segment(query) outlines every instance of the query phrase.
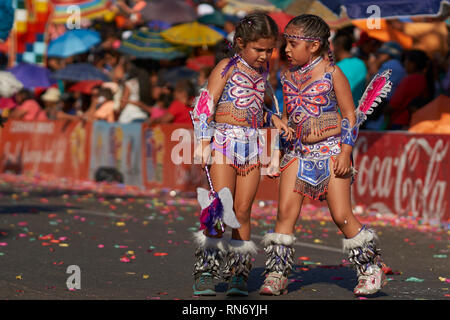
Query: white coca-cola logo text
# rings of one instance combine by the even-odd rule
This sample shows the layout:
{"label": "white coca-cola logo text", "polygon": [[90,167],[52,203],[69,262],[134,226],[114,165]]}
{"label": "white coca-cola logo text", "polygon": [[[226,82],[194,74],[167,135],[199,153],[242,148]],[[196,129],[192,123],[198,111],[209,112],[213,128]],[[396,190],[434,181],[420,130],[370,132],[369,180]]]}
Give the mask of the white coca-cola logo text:
{"label": "white coca-cola logo text", "polygon": [[[415,217],[422,217],[425,221],[438,220],[444,217],[447,209],[447,181],[438,179],[442,168],[441,164],[447,154],[449,143],[439,138],[432,147],[426,138],[419,138],[413,137],[404,145],[398,145],[398,156],[384,155],[373,155],[367,154],[369,145],[367,137],[362,135],[358,140],[353,154],[358,174],[352,189],[353,195],[360,200],[365,199],[363,203],[382,206],[390,209],[392,213],[402,215],[412,212]],[[387,146],[391,150],[396,146]]]}

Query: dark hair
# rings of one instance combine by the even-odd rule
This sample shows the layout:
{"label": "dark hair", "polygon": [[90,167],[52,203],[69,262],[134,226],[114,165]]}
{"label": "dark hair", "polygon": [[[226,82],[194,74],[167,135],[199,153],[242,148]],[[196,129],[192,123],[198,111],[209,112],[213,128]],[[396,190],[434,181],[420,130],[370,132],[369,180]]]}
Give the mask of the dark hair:
{"label": "dark hair", "polygon": [[250,42],[258,41],[259,39],[263,39],[272,38],[276,39],[278,35],[278,27],[275,21],[268,15],[264,12],[257,11],[248,14],[244,18],[240,20],[235,29],[235,33],[233,42],[233,46],[236,52],[238,48],[237,43],[237,38],[241,38],[245,45]]}
{"label": "dark hair", "polygon": [[302,36],[314,38],[319,38],[321,46],[320,45],[319,53],[322,54],[327,52],[331,63],[334,64],[334,58],[332,53],[330,49],[330,44],[329,39],[331,34],[330,32],[330,28],[326,22],[320,17],[315,15],[309,14],[303,14],[293,18],[287,25],[285,29],[291,26],[296,28],[301,29]]}
{"label": "dark hair", "polygon": [[108,88],[103,88],[102,86],[99,90],[99,96],[101,96],[105,97],[107,101],[112,100],[113,100],[114,96],[112,91]]}
{"label": "dark hair", "polygon": [[195,87],[191,81],[187,79],[181,79],[183,80],[179,80],[176,84],[174,90],[186,92],[189,98],[195,96]]}
{"label": "dark hair", "polygon": [[404,53],[404,60],[407,60],[413,63],[416,67],[416,71],[425,71],[425,75],[427,82],[428,94],[428,98],[433,98],[435,93],[434,76],[434,70],[433,65],[431,60],[424,51],[420,50],[409,50]]}
{"label": "dark hair", "polygon": [[26,88],[22,88],[18,93],[19,94],[22,96],[24,101],[32,99],[34,99],[34,95],[32,91]]}
{"label": "dark hair", "polygon": [[333,42],[334,46],[343,48],[346,51],[351,51],[354,41],[352,37],[352,36],[345,34],[341,34],[334,37]]}
{"label": "dark hair", "polygon": [[150,72],[145,68],[143,68],[132,62],[129,62],[129,67],[128,71],[129,75],[128,79],[136,78],[138,82],[139,86],[139,99],[146,104],[151,105],[155,102],[151,96],[151,92],[152,90],[150,82]]}

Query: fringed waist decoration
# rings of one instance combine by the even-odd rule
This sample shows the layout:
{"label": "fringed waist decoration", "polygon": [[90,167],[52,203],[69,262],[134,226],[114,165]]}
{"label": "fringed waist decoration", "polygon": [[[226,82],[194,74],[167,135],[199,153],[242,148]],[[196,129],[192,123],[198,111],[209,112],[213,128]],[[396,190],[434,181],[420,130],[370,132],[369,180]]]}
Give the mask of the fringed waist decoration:
{"label": "fringed waist decoration", "polygon": [[280,168],[282,172],[298,159],[298,166],[299,164],[294,191],[311,199],[318,200],[325,200],[331,173],[330,166],[330,159],[341,152],[340,141],[340,135],[334,135],[316,143],[308,143],[301,144],[301,148],[296,148],[284,154],[280,162]]}
{"label": "fringed waist decoration", "polygon": [[246,127],[237,126],[224,123],[214,123],[214,134],[213,138],[212,149],[217,151],[224,155],[227,159],[227,163],[233,166],[237,171],[237,175],[245,175],[252,170],[261,166],[260,159],[260,154],[262,153],[265,142],[264,136],[262,130]]}
{"label": "fringed waist decoration", "polygon": [[341,120],[336,112],[327,112],[323,113],[318,117],[311,116],[304,113],[298,114],[290,118],[288,125],[293,128],[296,132],[296,138],[301,140],[304,144],[311,135],[320,134],[318,138],[319,141],[324,139],[323,137],[328,132],[339,127],[340,127],[340,122]]}

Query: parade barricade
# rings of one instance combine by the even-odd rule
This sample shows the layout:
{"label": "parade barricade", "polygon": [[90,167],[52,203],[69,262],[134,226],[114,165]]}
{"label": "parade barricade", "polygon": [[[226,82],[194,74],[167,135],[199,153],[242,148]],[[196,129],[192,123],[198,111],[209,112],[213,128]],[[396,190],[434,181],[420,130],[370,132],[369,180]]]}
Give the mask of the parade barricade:
{"label": "parade barricade", "polygon": [[[1,172],[28,173],[38,173],[81,180],[95,180],[99,168],[112,168],[123,174],[123,183],[144,188],[164,188],[172,190],[193,191],[199,186],[207,187],[206,177],[199,164],[193,164],[194,140],[191,125],[158,125],[151,127],[145,124],[136,123],[123,125],[117,123],[56,121],[33,122],[12,120],[7,122],[0,132],[1,164]],[[450,179],[450,135],[424,134],[414,134],[406,132],[379,132],[361,131],[353,153],[354,166],[359,171],[352,186],[352,199],[355,204],[362,204],[383,214],[388,212],[400,215],[412,215],[426,220],[443,221],[450,219],[450,190],[448,186]],[[275,180],[262,175],[256,199],[261,200],[277,200],[279,178]],[[266,129],[266,142],[262,162],[267,164],[270,156],[271,131]],[[326,206],[325,202],[314,201],[315,205]]]}

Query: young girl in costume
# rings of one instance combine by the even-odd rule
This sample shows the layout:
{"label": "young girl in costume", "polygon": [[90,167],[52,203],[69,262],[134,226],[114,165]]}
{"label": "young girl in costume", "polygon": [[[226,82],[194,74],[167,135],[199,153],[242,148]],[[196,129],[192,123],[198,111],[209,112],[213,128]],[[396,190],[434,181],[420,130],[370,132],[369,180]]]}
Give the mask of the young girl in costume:
{"label": "young girl in costume", "polygon": [[275,148],[271,162],[269,175],[275,175],[281,169],[278,213],[274,232],[266,234],[262,240],[267,256],[265,272],[267,276],[259,294],[276,295],[287,293],[287,279],[294,262],[294,227],[300,213],[304,197],[317,200],[326,200],[333,220],[344,235],[343,249],[349,256],[349,261],[357,270],[358,284],[354,290],[355,295],[374,294],[387,282],[381,267],[380,253],[375,232],[360,223],[352,213],[350,187],[355,171],[352,166],[351,153],[357,137],[359,125],[365,120],[365,113],[370,113],[390,89],[389,72],[377,77],[369,86],[361,101],[356,113],[348,80],[338,66],[334,65],[329,43],[330,31],[329,26],[320,17],[313,15],[301,15],[289,21],[284,34],[287,43],[286,52],[292,67],[283,75],[284,110],[282,120],[295,130],[294,138],[290,141],[283,140],[281,136],[279,148]]}
{"label": "young girl in costume", "polygon": [[288,132],[287,126],[275,115],[264,110],[264,98],[268,83],[268,63],[277,40],[278,32],[276,23],[265,13],[252,13],[243,18],[237,25],[233,44],[236,54],[231,58],[222,59],[212,71],[205,86],[194,103],[194,110],[191,114],[194,127],[194,134],[200,143],[200,158],[207,171],[210,162],[210,180],[212,191],[229,189],[230,201],[222,199],[224,211],[232,200],[232,207],[240,227],[232,229],[232,237],[228,242],[222,237],[224,232],[223,223],[207,223],[208,217],[201,216],[201,230],[194,235],[197,248],[195,255],[193,291],[197,295],[215,295],[214,279],[220,279],[220,269],[223,268],[223,276],[228,282],[227,295],[248,295],[247,281],[251,268],[251,259],[257,252],[254,242],[250,240],[250,212],[260,179],[260,156],[264,142],[261,129],[265,121],[271,123],[279,130],[283,129]]}

